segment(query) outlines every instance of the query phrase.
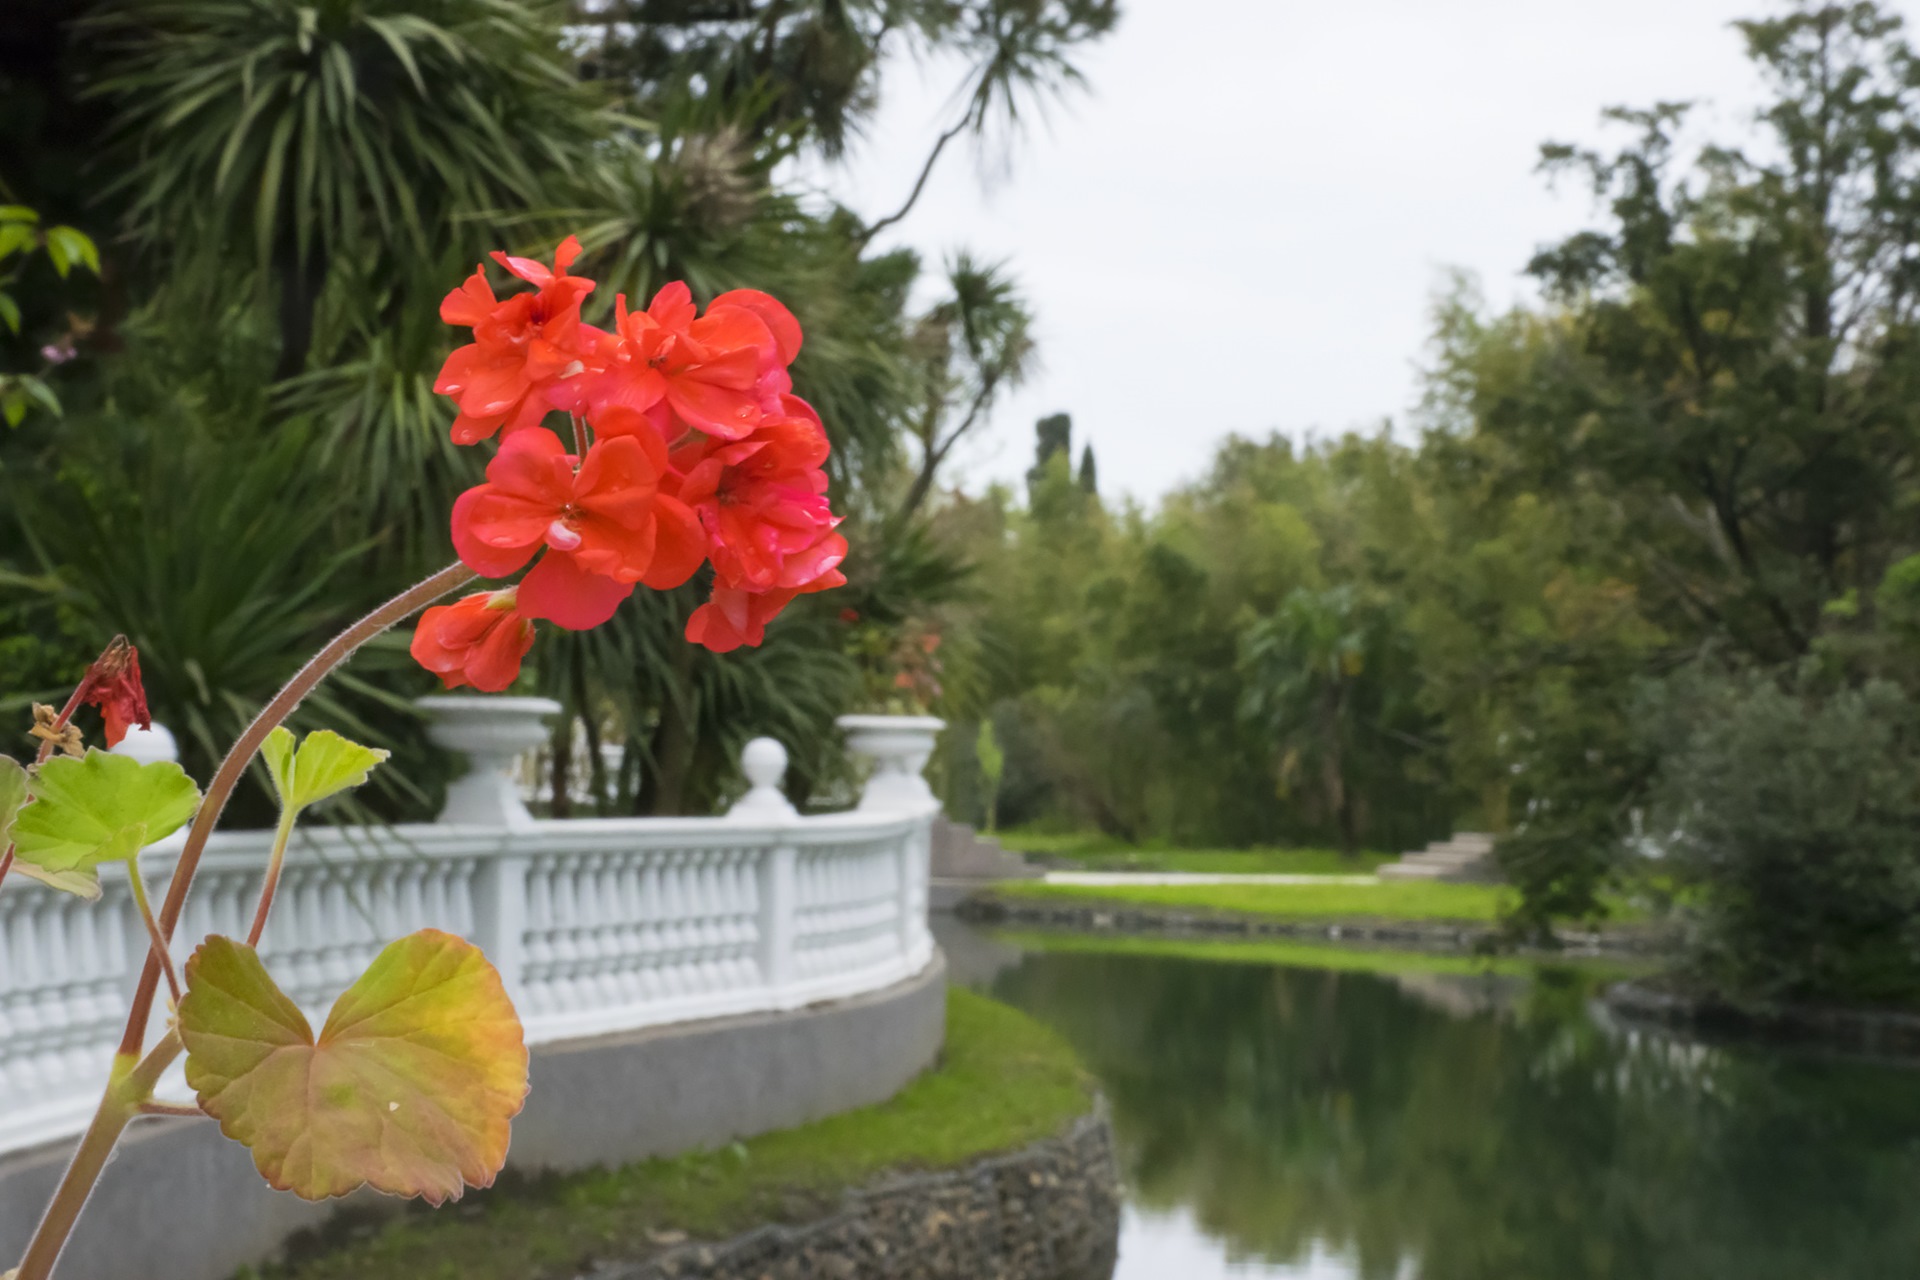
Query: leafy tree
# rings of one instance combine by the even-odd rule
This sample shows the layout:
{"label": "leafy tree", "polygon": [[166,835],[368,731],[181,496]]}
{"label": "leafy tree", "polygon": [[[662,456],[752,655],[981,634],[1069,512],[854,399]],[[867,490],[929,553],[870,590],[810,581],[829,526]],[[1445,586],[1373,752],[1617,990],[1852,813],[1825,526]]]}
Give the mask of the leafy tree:
{"label": "leafy tree", "polygon": [[1518,474],[1560,495],[1591,487],[1625,506],[1623,529],[1645,561],[1650,605],[1676,630],[1720,636],[1765,661],[1804,654],[1825,625],[1822,606],[1849,591],[1870,591],[1886,568],[1889,548],[1916,533],[1901,491],[1913,473],[1916,436],[1915,258],[1920,257],[1920,189],[1914,182],[1920,148],[1920,73],[1896,18],[1873,3],[1800,5],[1786,17],[1736,24],[1771,95],[1752,138],[1685,149],[1688,110],[1680,103],[1606,113],[1634,136],[1616,152],[1551,145],[1542,152],[1548,172],[1581,174],[1607,211],[1604,225],[1541,252],[1531,267],[1559,304],[1559,340],[1529,378],[1479,406],[1478,425],[1510,445]]}

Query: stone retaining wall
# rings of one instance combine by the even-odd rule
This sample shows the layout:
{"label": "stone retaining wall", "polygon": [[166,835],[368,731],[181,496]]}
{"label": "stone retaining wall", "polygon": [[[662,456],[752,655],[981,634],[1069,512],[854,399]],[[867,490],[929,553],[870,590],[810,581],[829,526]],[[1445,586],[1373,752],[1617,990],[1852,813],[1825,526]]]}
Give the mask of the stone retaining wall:
{"label": "stone retaining wall", "polygon": [[847,1194],[838,1213],[807,1224],[762,1227],[723,1243],[678,1245],[645,1259],[596,1267],[590,1280],[929,1280],[1109,1280],[1116,1261],[1120,1197],[1110,1126],[1104,1108],[1075,1122],[1064,1133],[1014,1152],[985,1158],[959,1169],[897,1176]]}
{"label": "stone retaining wall", "polygon": [[1847,1052],[1920,1063],[1920,1015],[1890,1011],[1858,1010],[1803,1005],[1737,1006],[1718,999],[1689,997],[1635,982],[1622,982],[1610,986],[1603,997],[1608,1008],[1625,1020],[1667,1028],[1712,1039],[1749,1038],[1802,1042]]}

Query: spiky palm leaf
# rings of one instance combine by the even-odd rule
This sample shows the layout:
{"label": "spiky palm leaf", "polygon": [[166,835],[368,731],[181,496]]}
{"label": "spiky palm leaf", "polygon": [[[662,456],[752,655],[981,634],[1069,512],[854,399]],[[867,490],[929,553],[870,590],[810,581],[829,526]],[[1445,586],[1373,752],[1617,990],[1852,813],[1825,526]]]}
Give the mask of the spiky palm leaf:
{"label": "spiky palm leaf", "polygon": [[106,67],[93,90],[121,103],[117,123],[135,232],[159,242],[198,234],[230,249],[251,242],[262,267],[289,246],[302,261],[315,249],[327,258],[374,243],[431,254],[448,213],[539,202],[544,172],[567,170],[601,123],[559,48],[559,5],[526,0],[123,0],[104,6],[85,30]]}
{"label": "spiky palm leaf", "polygon": [[[368,545],[341,544],[330,533],[329,477],[311,469],[309,443],[291,429],[244,447],[186,423],[172,423],[166,433],[131,432],[117,451],[98,447],[83,477],[46,487],[14,487],[8,494],[45,572],[40,590],[100,640],[124,632],[140,649],[154,717],[175,732],[188,771],[204,779],[252,717],[290,675],[346,621],[384,596],[388,585],[357,575]],[[337,674],[305,702],[296,717],[372,742],[391,742],[412,715],[391,677],[406,655],[387,652]],[[419,800],[418,790],[403,771],[388,770],[387,786]]]}

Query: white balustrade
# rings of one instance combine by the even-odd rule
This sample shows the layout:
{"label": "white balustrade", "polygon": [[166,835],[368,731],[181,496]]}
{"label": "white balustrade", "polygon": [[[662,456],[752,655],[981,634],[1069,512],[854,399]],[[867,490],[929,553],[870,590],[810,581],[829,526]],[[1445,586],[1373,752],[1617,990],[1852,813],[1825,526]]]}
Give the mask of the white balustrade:
{"label": "white balustrade", "polygon": [[[441,822],[373,828],[309,825],[296,832],[261,951],[268,968],[318,1027],[331,1003],[390,940],[429,925],[465,936],[484,948],[514,997],[531,1043],[539,1044],[740,1013],[787,1010],[883,988],[922,972],[934,953],[926,916],[929,834],[937,803],[904,784],[903,769],[923,765],[940,721],[854,734],[881,762],[858,810],[800,817],[777,789],[787,756],[771,739],[749,743],[743,762],[753,789],[723,818],[538,820],[527,814],[506,771],[513,751],[543,736],[539,722],[556,708],[540,699],[424,699],[438,740],[471,753],[473,771],[454,785]],[[107,867],[104,897],[91,905],[16,876],[0,888],[0,1153],[73,1136],[83,1127],[104,1079],[146,943],[123,875]],[[245,936],[268,859],[270,831],[218,832],[210,842],[174,944],[181,962],[208,933]],[[178,835],[141,855],[150,883],[163,883],[181,843]]]}

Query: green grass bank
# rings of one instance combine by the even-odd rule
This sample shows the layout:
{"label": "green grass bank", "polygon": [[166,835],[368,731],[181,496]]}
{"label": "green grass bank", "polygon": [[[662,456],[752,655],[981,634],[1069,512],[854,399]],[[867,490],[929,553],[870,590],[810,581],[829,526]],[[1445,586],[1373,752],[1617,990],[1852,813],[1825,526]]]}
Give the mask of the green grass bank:
{"label": "green grass bank", "polygon": [[1312,884],[1296,885],[1062,885],[1014,880],[996,885],[994,892],[1005,898],[1114,903],[1252,915],[1281,920],[1429,921],[1492,924],[1514,900],[1514,891],[1504,886],[1392,880],[1375,885]]}
{"label": "green grass bank", "polygon": [[1083,933],[1040,929],[993,930],[994,937],[1027,950],[1104,955],[1131,955],[1227,964],[1253,964],[1379,975],[1414,974],[1534,977],[1544,968],[1571,969],[1601,980],[1641,977],[1658,969],[1657,962],[1611,957],[1566,956],[1543,962],[1538,956],[1448,954],[1408,949],[1363,949],[1339,945],[1260,940],[1249,942]]}
{"label": "green grass bank", "polygon": [[720,1239],[765,1223],[806,1221],[832,1209],[841,1193],[891,1171],[950,1167],[1050,1137],[1091,1108],[1095,1086],[1064,1041],[1025,1014],[957,988],[949,993],[946,1043],[938,1064],[886,1103],[713,1150],[637,1163],[616,1170],[510,1182],[437,1212],[414,1208],[365,1232],[335,1231],[333,1245],[309,1258],[255,1272],[263,1280],[570,1280],[601,1259],[634,1258],[689,1237]]}
{"label": "green grass bank", "polygon": [[1219,874],[1299,874],[1344,875],[1371,874],[1377,867],[1396,858],[1397,854],[1366,850],[1349,856],[1332,849],[1296,848],[1213,849],[1177,848],[1157,843],[1133,844],[1094,832],[1055,833],[1016,830],[997,832],[994,837],[1007,849],[1026,854],[1041,862],[1098,871],[1150,871]]}

